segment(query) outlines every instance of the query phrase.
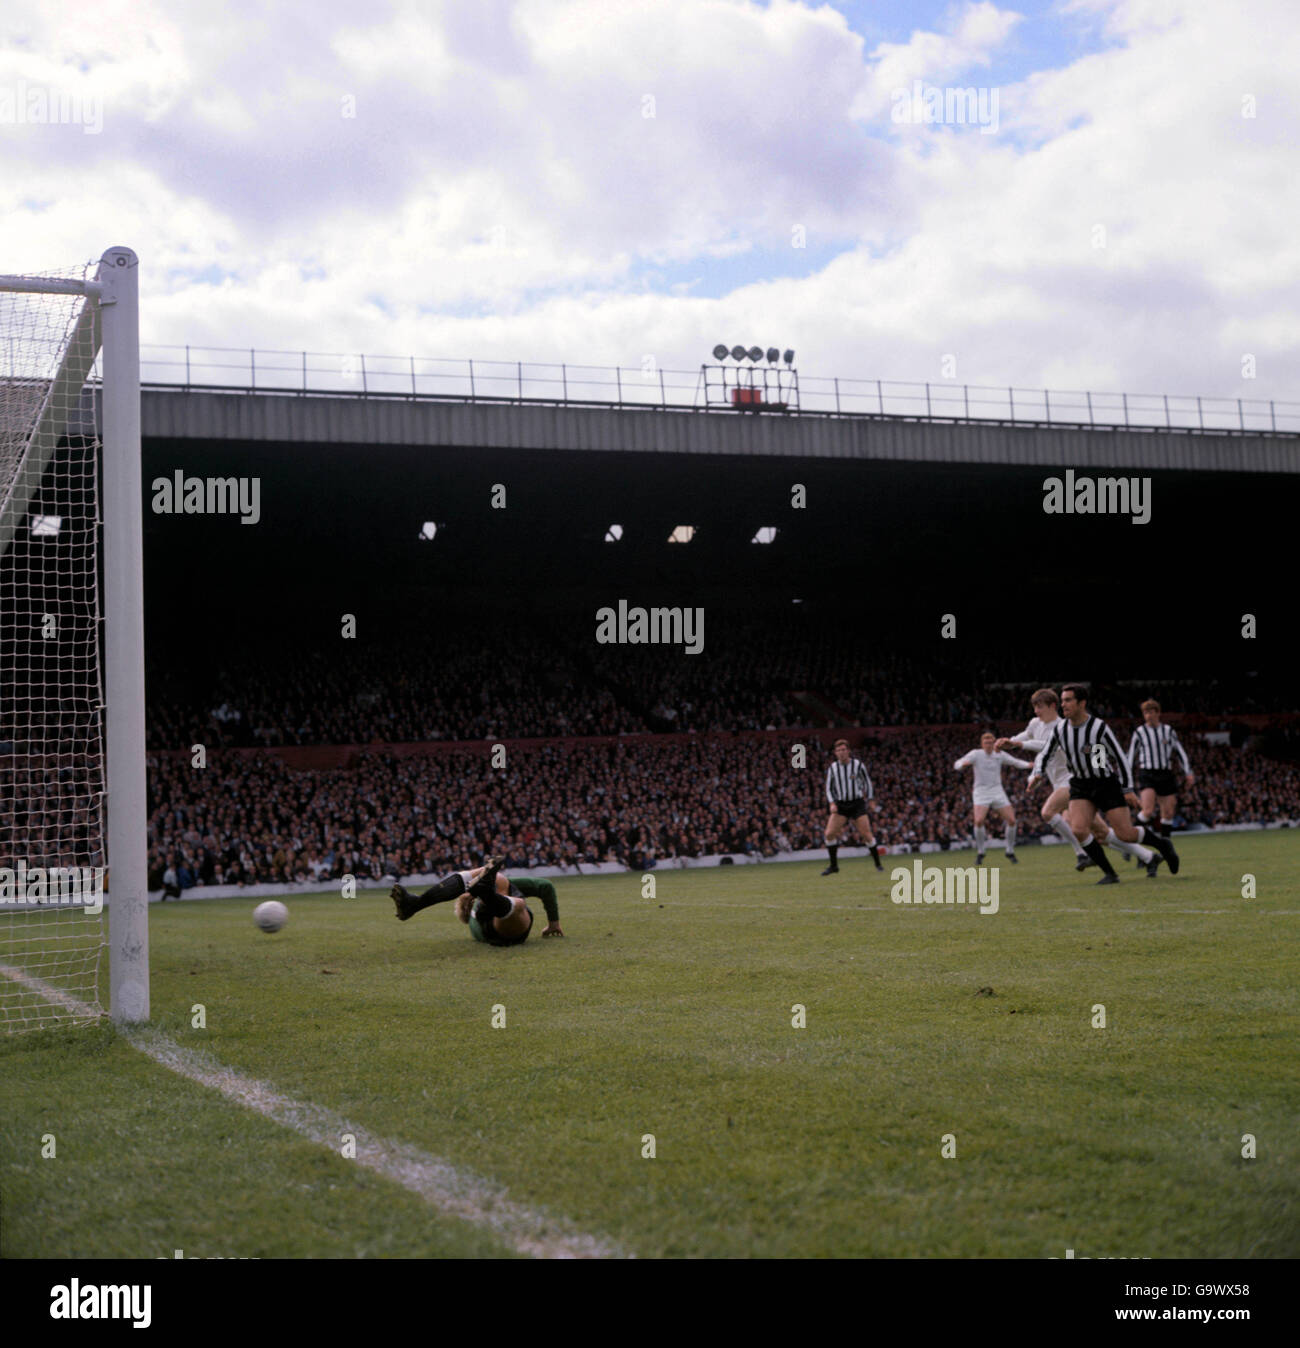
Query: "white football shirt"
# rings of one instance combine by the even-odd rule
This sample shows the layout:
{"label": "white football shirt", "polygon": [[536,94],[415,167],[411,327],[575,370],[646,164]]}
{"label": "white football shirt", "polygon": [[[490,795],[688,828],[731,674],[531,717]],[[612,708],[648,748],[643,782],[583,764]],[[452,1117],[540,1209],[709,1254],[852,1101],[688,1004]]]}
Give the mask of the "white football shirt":
{"label": "white football shirt", "polygon": [[[1014,738],[1020,740],[1020,747],[1037,755],[1050,742],[1055,727],[1061,723],[1059,718],[1049,724],[1038,717],[1034,717],[1028,724],[1024,732]],[[1070,776],[1069,768],[1063,756],[1059,754],[1054,756],[1047,769],[1046,775],[1053,789],[1068,785]]]}
{"label": "white football shirt", "polygon": [[974,766],[974,786],[979,787],[1000,787],[1002,783],[1002,765],[1006,764],[1025,769],[1032,769],[1032,763],[1019,759],[1005,751],[986,752],[982,748],[971,751],[956,762],[955,768],[960,769],[969,764]]}

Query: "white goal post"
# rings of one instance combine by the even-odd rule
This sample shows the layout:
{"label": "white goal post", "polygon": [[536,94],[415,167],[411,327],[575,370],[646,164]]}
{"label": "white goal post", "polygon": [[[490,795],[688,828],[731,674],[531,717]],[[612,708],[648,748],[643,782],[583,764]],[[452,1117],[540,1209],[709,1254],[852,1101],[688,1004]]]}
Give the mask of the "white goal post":
{"label": "white goal post", "polygon": [[114,246],[91,269],[51,276],[0,276],[0,1031],[93,1021],[104,1013],[99,991],[104,903],[109,911],[109,1008],[114,1021],[138,1022],[150,1016],[148,937],[138,293],[138,261],[132,249]]}

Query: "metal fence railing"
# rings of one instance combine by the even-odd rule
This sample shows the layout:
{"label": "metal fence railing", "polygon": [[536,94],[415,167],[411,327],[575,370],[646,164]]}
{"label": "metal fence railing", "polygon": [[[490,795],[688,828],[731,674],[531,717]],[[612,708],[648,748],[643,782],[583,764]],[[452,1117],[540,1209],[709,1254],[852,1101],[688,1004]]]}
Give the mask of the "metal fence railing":
{"label": "metal fence railing", "polygon": [[[702,368],[672,371],[649,362],[635,368],[512,361],[423,358],[179,346],[142,346],[141,380],[147,386],[261,392],[424,398],[490,402],[540,402],[690,410],[707,406]],[[1300,434],[1300,401],[1159,394],[1116,393],[803,376],[799,377],[799,412],[823,415],[892,417],[934,421],[962,421]]]}

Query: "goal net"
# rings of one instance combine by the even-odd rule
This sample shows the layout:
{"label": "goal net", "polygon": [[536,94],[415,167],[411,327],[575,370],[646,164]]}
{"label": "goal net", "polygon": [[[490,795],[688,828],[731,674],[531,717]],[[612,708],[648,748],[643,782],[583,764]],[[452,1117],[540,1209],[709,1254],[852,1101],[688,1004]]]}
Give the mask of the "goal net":
{"label": "goal net", "polygon": [[[102,375],[96,364],[106,332],[104,302],[117,303],[120,278],[104,274],[117,255],[128,256],[133,300],[134,255],[113,249],[98,265],[56,275],[0,278],[0,1028],[7,1032],[94,1021],[105,1013],[100,983],[108,944],[105,918],[111,846],[108,808],[109,754],[105,662],[108,629],[114,625],[100,581],[105,534],[100,472],[111,470],[100,427],[112,408],[107,375],[122,363],[105,359]],[[137,902],[124,904],[123,938],[145,896],[142,882]],[[130,772],[134,749],[124,751],[125,782],[143,774],[143,738],[137,775]],[[129,843],[122,848],[126,882],[137,869]],[[136,356],[136,487],[138,492],[138,361]]]}

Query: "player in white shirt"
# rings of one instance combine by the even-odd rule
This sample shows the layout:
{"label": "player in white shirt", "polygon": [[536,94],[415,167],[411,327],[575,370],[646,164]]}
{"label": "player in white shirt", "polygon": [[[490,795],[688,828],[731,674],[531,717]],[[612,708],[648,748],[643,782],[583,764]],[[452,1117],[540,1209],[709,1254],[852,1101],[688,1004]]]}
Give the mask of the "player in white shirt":
{"label": "player in white shirt", "polygon": [[[1082,870],[1094,864],[1078,841],[1062,811],[1068,805],[1070,773],[1063,755],[1055,755],[1046,772],[1053,790],[1041,809],[1041,816],[1058,835],[1072,846],[1076,855],[1076,870]],[[1048,744],[1058,719],[1058,695],[1051,689],[1038,689],[1030,699],[1035,715],[1021,734],[1013,738],[1004,737],[997,739],[995,747],[1001,750],[1005,744],[1027,749],[1037,754]],[[1149,849],[1139,845],[1122,842],[1101,816],[1094,817],[1093,834],[1100,843],[1112,846],[1146,866],[1148,877],[1153,876],[1161,858]]]}
{"label": "player in white shirt", "polygon": [[1002,767],[1008,765],[1028,770],[1034,765],[996,748],[996,738],[992,732],[985,732],[981,738],[981,747],[959,758],[953,766],[959,771],[970,765],[974,770],[973,804],[974,808],[974,833],[977,851],[977,864],[982,864],[986,848],[987,833],[984,822],[990,809],[996,809],[1006,824],[1006,856],[1014,865],[1018,860],[1015,855],[1016,817],[1002,784]]}

